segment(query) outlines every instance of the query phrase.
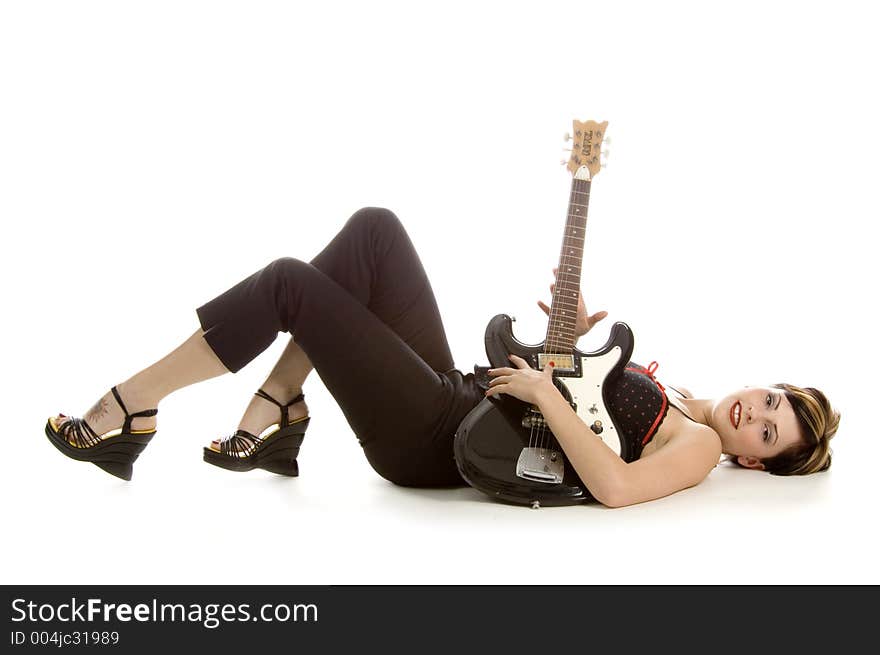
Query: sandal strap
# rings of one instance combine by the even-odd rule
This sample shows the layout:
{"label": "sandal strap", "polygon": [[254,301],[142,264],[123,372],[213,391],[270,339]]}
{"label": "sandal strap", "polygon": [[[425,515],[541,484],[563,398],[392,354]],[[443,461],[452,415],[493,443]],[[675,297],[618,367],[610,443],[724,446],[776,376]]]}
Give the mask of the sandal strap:
{"label": "sandal strap", "polygon": [[238,428],[235,433],[226,437],[220,441],[220,450],[221,454],[233,457],[245,458],[250,456],[262,442],[263,440],[249,432]]}
{"label": "sandal strap", "polygon": [[127,409],[124,404],[115,384],[111,389],[111,390],[115,398],[125,414],[125,418],[122,430],[125,433],[131,433],[131,428],[132,418],[139,417],[148,417],[157,415],[157,408],[140,411],[133,414],[129,414]]}
{"label": "sandal strap", "polygon": [[128,411],[124,404],[118,391],[116,385],[114,385],[111,390],[115,398],[122,409],[126,417],[128,416]]}
{"label": "sandal strap", "polygon": [[85,419],[72,417],[61,426],[58,432],[66,441],[70,442],[72,436],[73,445],[78,448],[88,448],[100,442],[100,438],[88,424]]}
{"label": "sandal strap", "polygon": [[304,399],[304,394],[300,393],[294,398],[286,404],[282,404],[273,398],[261,388],[260,388],[255,394],[277,405],[281,410],[282,417],[280,425],[280,429],[289,426],[289,417],[288,408]]}
{"label": "sandal strap", "polygon": [[[102,439],[87,422],[85,418],[69,417],[58,430],[58,434],[78,448],[89,448],[100,443]],[[111,389],[113,395],[125,414],[125,418],[121,432],[130,434],[132,418],[156,416],[158,412],[157,408],[140,411],[130,415],[115,385]]]}

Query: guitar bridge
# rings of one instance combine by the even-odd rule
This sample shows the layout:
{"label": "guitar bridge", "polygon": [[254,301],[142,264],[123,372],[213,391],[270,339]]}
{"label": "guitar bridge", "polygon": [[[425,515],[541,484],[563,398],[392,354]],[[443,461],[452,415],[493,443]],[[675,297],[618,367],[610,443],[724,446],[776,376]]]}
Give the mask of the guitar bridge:
{"label": "guitar bridge", "polygon": [[522,449],[517,462],[516,475],[527,480],[551,484],[558,484],[562,482],[564,474],[564,459],[558,451],[547,448],[528,447]]}

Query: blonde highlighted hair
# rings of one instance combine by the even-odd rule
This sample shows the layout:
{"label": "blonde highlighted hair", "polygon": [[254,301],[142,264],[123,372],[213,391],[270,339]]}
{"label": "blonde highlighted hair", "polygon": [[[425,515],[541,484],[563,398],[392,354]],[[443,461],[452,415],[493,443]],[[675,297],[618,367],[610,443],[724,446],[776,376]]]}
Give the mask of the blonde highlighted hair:
{"label": "blonde highlighted hair", "polygon": [[764,470],[777,475],[803,475],[826,470],[830,467],[832,453],[830,442],[838,428],[840,413],[831,406],[826,396],[820,390],[810,387],[802,388],[794,385],[779,383],[772,386],[783,391],[794,410],[801,432],[801,439],[795,444],[773,457],[762,460]]}

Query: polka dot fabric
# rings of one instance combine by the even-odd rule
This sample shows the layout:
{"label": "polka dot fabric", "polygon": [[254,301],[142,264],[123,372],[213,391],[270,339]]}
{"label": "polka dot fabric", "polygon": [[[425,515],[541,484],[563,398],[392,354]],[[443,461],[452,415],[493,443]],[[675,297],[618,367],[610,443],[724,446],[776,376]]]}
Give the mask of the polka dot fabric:
{"label": "polka dot fabric", "polygon": [[607,397],[607,407],[619,429],[621,435],[631,446],[631,457],[627,458],[629,462],[638,459],[645,445],[650,442],[668,412],[669,404],[662,386],[656,381],[646,368],[630,361],[621,375],[610,384]]}

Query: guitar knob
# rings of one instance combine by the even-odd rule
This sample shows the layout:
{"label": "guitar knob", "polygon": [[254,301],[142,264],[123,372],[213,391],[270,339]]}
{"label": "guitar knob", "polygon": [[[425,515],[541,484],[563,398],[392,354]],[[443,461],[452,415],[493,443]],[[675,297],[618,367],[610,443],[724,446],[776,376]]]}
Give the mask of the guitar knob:
{"label": "guitar knob", "polygon": [[533,502],[532,500],[530,507],[533,509],[539,509],[540,507],[540,502],[536,500],[534,500]]}

